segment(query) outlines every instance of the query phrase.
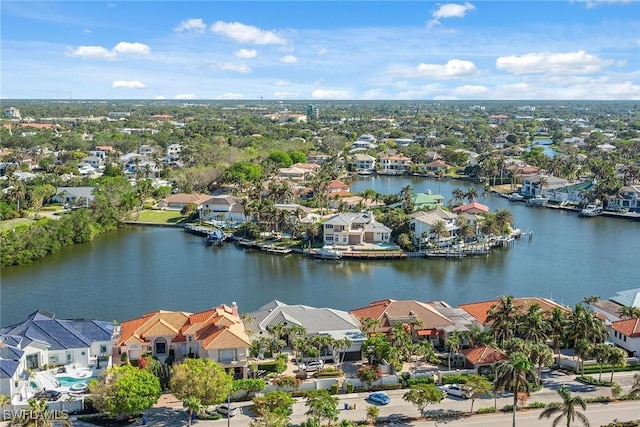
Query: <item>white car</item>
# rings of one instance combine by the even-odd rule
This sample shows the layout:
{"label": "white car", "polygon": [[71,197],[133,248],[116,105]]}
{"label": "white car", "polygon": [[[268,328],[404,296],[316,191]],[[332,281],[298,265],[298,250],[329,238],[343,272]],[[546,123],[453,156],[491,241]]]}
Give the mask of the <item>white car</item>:
{"label": "white car", "polygon": [[456,384],[445,384],[436,388],[443,392],[447,395],[465,398],[465,399],[469,398],[469,392],[467,388],[463,386]]}
{"label": "white car", "polygon": [[222,403],[216,409],[217,412],[228,417],[232,417],[238,414],[238,408],[232,404]]}
{"label": "white car", "polygon": [[321,370],[324,366],[324,362],[320,360],[318,361],[311,361],[307,363],[301,363],[299,366],[299,370],[304,370],[310,372],[310,371],[314,371]]}

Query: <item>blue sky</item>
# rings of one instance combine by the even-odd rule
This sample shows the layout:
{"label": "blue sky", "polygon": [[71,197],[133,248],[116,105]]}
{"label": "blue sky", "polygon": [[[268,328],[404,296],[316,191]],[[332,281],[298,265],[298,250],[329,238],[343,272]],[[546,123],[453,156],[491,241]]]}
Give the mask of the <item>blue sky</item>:
{"label": "blue sky", "polygon": [[640,2],[627,0],[567,1],[470,1],[466,2],[402,1],[108,1],[4,1],[0,2],[1,36],[1,98],[50,99],[314,99],[483,100],[487,99],[524,100],[640,100]]}

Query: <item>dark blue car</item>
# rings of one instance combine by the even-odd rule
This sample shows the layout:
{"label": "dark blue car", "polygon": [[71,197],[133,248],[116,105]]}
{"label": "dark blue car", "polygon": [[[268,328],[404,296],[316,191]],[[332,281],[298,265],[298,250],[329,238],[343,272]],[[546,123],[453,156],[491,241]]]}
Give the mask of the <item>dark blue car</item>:
{"label": "dark blue car", "polygon": [[390,399],[388,395],[384,393],[380,392],[376,392],[369,395],[368,400],[375,404],[381,405],[385,405],[389,403],[390,403]]}

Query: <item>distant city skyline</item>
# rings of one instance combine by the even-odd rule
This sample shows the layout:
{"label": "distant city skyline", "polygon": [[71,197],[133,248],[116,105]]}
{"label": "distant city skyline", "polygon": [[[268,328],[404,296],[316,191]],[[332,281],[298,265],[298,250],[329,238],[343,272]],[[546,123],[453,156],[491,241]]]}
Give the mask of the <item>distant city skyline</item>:
{"label": "distant city skyline", "polygon": [[0,3],[1,40],[0,45],[1,99],[55,99],[318,100],[640,100],[640,2],[627,0],[499,1],[436,2],[432,1],[264,1],[66,1],[4,1]]}

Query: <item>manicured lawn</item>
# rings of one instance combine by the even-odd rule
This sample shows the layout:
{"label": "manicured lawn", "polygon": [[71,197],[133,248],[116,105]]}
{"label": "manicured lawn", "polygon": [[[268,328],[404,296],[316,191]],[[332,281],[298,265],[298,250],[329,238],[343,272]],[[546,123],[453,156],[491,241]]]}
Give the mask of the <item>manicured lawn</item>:
{"label": "manicured lawn", "polygon": [[[141,212],[138,222],[142,222],[164,224],[175,224],[185,220],[185,217],[181,215],[179,211],[155,210],[145,210]],[[135,221],[136,216],[137,215],[133,214],[130,220]]]}
{"label": "manicured lawn", "polygon": [[28,218],[17,218],[14,220],[6,220],[0,221],[0,231],[4,232],[5,231],[13,230],[14,226],[17,228],[18,227],[22,225],[29,224],[33,223],[33,220]]}

